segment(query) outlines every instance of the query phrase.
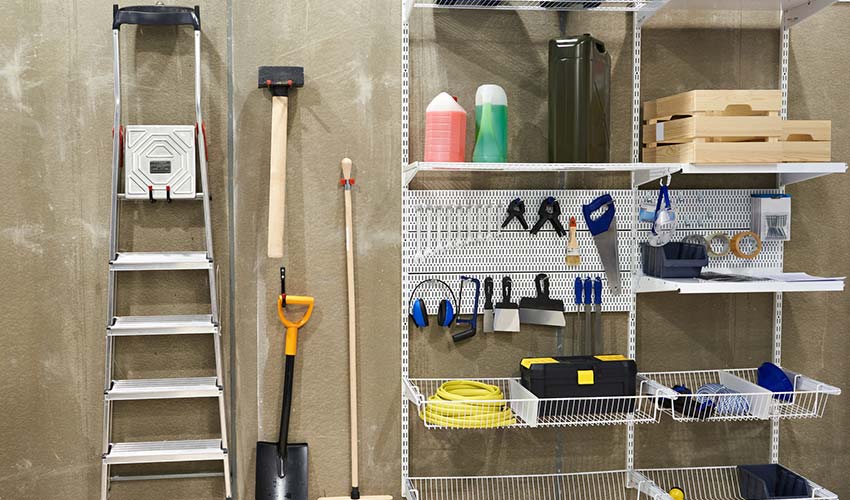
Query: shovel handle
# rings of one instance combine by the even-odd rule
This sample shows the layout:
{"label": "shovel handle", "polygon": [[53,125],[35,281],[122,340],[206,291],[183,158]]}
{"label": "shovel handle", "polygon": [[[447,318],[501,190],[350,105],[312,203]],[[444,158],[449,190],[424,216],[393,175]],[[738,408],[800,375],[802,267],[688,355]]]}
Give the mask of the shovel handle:
{"label": "shovel handle", "polygon": [[283,253],[286,171],[287,130],[288,110],[288,96],[272,96],[272,114],[270,164],[269,193],[268,220],[268,258],[283,258]]}
{"label": "shovel handle", "polygon": [[[278,298],[278,314],[281,322],[286,328],[286,339],[285,354],[293,357],[296,353],[298,330],[305,325],[310,318],[314,307],[314,297],[289,295],[281,294]],[[307,310],[298,322],[292,322],[285,316],[284,305],[307,305]]]}

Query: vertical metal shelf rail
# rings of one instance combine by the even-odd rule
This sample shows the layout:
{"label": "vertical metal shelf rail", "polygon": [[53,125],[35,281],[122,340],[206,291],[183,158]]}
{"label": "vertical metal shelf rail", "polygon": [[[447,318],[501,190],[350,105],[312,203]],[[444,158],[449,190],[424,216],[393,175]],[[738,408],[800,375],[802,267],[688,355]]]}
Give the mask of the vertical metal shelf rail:
{"label": "vertical metal shelf rail", "polygon": [[[402,80],[401,103],[401,167],[403,172],[401,184],[402,200],[402,221],[405,217],[409,198],[408,184],[419,167],[410,163],[409,141],[410,109],[410,38],[409,19],[415,7],[436,8],[486,8],[495,4],[486,0],[460,0],[453,4],[420,0],[401,0],[401,76]],[[631,160],[633,164],[640,162],[641,96],[641,55],[642,27],[662,7],[675,4],[677,0],[640,2],[612,2],[602,10],[631,12],[633,18],[632,31],[632,115]],[[402,390],[401,399],[401,456],[402,494],[409,500],[419,500],[420,491],[427,478],[411,478],[409,436],[410,429],[409,404],[404,382],[410,378],[410,361],[405,284],[411,280],[411,269],[403,249],[401,274],[402,284],[400,325],[401,337]],[[832,0],[813,0],[805,2],[785,0],[781,3],[781,28],[780,89],[782,93],[781,118],[787,119],[788,103],[790,28],[836,1]],[[639,246],[641,235],[637,217],[630,217],[628,228],[629,268],[632,285],[625,288],[628,317],[628,357],[636,358],[637,321],[636,280],[640,272]],[[775,292],[773,306],[773,344],[772,361],[778,365],[781,360],[782,310],[783,292]],[[640,185],[664,175],[662,171],[654,172],[636,169],[631,172],[631,189],[625,206],[632,205],[633,214],[637,212],[640,201],[638,189]],[[823,163],[822,173],[808,174],[802,169],[788,174],[780,164],[776,171],[776,188],[783,193],[785,184],[830,173],[832,168],[845,169]],[[584,9],[582,2],[559,2],[553,9],[534,5],[538,2],[512,1],[498,8],[505,9],[549,11]],[[626,471],[635,474],[635,423],[627,423],[626,428]],[[777,464],[779,457],[779,416],[770,418],[770,440],[769,461]],[[705,173],[700,165],[683,165],[681,171],[685,173]],[[669,499],[664,490],[654,487],[649,497]],[[781,267],[783,260],[782,244],[771,258]],[[468,480],[472,485],[472,478],[430,478],[461,483]],[[402,239],[410,237],[402,224]],[[679,170],[664,166],[670,174]],[[685,0],[694,4],[697,0]],[[521,476],[527,480],[533,476]],[[497,478],[479,478],[484,480]]]}

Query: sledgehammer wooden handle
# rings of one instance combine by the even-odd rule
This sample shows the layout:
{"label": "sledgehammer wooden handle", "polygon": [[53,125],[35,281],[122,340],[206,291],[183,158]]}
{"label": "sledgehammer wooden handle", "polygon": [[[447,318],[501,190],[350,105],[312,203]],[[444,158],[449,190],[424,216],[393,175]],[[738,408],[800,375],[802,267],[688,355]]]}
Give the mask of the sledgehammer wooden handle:
{"label": "sledgehammer wooden handle", "polygon": [[272,103],[271,146],[270,164],[268,223],[268,258],[283,258],[285,202],[287,134],[288,96],[272,96]]}

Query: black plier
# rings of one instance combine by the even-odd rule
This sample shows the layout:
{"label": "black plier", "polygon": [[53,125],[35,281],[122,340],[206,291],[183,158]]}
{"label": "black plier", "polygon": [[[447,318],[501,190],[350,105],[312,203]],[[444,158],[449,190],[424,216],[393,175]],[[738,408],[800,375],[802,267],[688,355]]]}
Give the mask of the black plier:
{"label": "black plier", "polygon": [[501,227],[505,228],[515,217],[526,231],[528,228],[528,224],[524,217],[525,209],[524,203],[519,197],[510,202],[507,208],[508,217],[504,221]]}
{"label": "black plier", "polygon": [[560,203],[552,197],[547,197],[542,203],[538,211],[539,219],[531,230],[530,234],[537,234],[547,221],[550,222],[560,238],[566,235],[566,231],[558,219],[561,214]]}

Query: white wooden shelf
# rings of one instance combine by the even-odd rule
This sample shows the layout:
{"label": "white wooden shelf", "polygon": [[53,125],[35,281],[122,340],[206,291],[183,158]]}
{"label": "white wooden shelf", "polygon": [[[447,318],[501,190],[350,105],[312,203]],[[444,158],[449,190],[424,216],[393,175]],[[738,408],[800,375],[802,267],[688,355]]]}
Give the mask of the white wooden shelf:
{"label": "white wooden shelf", "polygon": [[846,173],[847,169],[847,163],[829,162],[827,163],[783,163],[761,164],[693,164],[689,163],[679,164],[657,164],[659,168],[655,169],[650,168],[635,170],[635,185],[640,186],[666,176],[675,174],[694,175],[744,175],[773,174],[778,176],[778,185],[788,185],[832,174]]}
{"label": "white wooden shelf", "polygon": [[811,292],[844,291],[844,280],[792,282],[768,280],[764,281],[728,282],[709,281],[696,278],[672,278],[664,279],[644,275],[638,277],[635,283],[637,293],[669,292],[674,291],[685,294],[756,293],[794,292]]}
{"label": "white wooden shelf", "polygon": [[788,185],[832,174],[838,174],[847,172],[847,164],[839,162],[817,163],[730,164],[652,163],[485,163],[463,162],[415,162],[408,165],[403,171],[405,186],[420,172],[469,172],[558,173],[606,173],[611,172],[634,173],[634,186],[640,186],[673,174],[694,175],[745,175],[768,174],[778,175],[778,185]]}

